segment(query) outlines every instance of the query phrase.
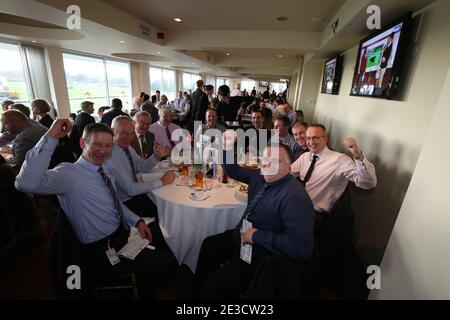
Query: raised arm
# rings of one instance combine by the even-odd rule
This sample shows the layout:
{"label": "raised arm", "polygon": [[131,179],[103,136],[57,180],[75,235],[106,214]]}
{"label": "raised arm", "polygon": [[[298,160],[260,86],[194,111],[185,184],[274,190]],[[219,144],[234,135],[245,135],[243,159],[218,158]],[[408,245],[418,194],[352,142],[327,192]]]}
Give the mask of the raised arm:
{"label": "raised arm", "polygon": [[237,180],[248,184],[253,175],[258,174],[260,172],[255,170],[244,168],[240,166],[234,162],[234,154],[233,150],[234,146],[234,142],[236,141],[236,133],[233,131],[225,131],[223,134],[223,144],[224,148],[223,153],[223,167],[226,174],[228,176],[235,180]]}
{"label": "raised arm", "polygon": [[41,138],[34,148],[29,151],[26,155],[25,160],[15,182],[16,188],[21,191],[26,192],[42,194],[62,194],[70,190],[72,184],[68,181],[70,177],[63,173],[62,168],[58,167],[51,170],[47,170],[54,150],[58,142],[58,139],[64,137],[70,130],[72,125],[69,119],[57,119],[52,125],[48,132]]}
{"label": "raised arm", "polygon": [[357,142],[354,138],[346,138],[343,142],[346,147],[351,153],[353,156],[355,161],[354,163],[349,159],[343,163],[343,164],[339,169],[339,173],[343,175],[347,179],[355,183],[356,186],[365,189],[369,189],[374,188],[377,184],[377,180],[375,166],[365,157],[363,153],[360,149]]}

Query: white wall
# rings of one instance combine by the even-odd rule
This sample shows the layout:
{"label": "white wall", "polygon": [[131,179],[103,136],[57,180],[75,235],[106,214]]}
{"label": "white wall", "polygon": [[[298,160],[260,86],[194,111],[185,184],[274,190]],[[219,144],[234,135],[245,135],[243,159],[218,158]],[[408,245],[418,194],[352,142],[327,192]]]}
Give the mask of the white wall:
{"label": "white wall", "polygon": [[304,63],[302,71],[301,79],[299,85],[299,98],[297,103],[293,108],[303,110],[304,114],[304,118],[306,122],[310,123],[312,122],[317,101],[317,96],[318,92],[317,89],[321,82],[321,78],[323,66],[323,63],[319,61],[310,61]]}
{"label": "white wall", "polygon": [[370,299],[450,299],[450,253],[447,248],[450,241],[450,201],[449,194],[450,168],[449,164],[450,154],[450,146],[447,140],[450,135],[450,69],[449,67],[446,82],[442,88],[441,95],[415,170],[392,234],[381,265],[381,290],[372,290]]}
{"label": "white wall", "polygon": [[[342,152],[342,138],[349,136],[356,137],[367,156],[376,166],[379,184],[374,191],[353,191],[353,206],[357,214],[355,233],[358,249],[365,263],[370,264],[379,264],[404,198],[435,109],[450,61],[450,1],[441,0],[424,12],[422,21],[417,36],[417,46],[411,49],[412,57],[406,64],[408,70],[402,80],[404,88],[400,101],[391,101],[371,98],[353,97],[349,95],[356,57],[357,47],[353,48],[344,55],[344,69],[339,96],[318,94],[317,104],[314,115],[314,121],[323,123],[329,128],[330,146]],[[320,89],[318,83],[316,90]],[[419,202],[420,198],[414,200]]]}

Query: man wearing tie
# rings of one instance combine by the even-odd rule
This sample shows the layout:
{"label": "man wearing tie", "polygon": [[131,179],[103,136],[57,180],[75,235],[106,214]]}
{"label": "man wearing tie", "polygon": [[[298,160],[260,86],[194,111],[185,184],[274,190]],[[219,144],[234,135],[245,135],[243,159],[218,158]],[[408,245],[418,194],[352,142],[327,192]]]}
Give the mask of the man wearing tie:
{"label": "man wearing tie", "polygon": [[[123,258],[119,259],[112,249],[117,252],[127,243],[130,227],[136,227],[141,237],[146,238],[151,242],[152,234],[145,221],[131,211],[119,201],[115,186],[114,179],[105,164],[111,155],[113,144],[113,132],[109,127],[103,124],[90,124],[85,127],[80,144],[84,152],[76,163],[63,163],[54,169],[47,170],[53,152],[59,139],[64,137],[70,132],[72,125],[69,119],[56,119],[48,131],[39,141],[35,147],[27,153],[26,158],[21,170],[16,179],[15,186],[19,191],[41,194],[56,194],[58,199],[79,243],[80,252],[83,262],[81,273],[82,290],[89,288],[93,279],[114,277],[132,272],[136,274],[140,290],[148,291],[158,281],[172,272],[177,266],[176,261],[171,253],[158,248],[154,250],[144,250],[133,260]],[[65,286],[67,277],[60,282],[56,286]],[[57,272],[66,273],[65,267]]]}
{"label": "man wearing tie", "polygon": [[[347,217],[347,213],[338,212],[336,205],[346,189],[349,180],[359,188],[368,189],[374,188],[377,183],[375,168],[368,160],[360,149],[355,138],[344,138],[344,144],[353,157],[353,159],[344,154],[330,150],[327,146],[327,137],[326,128],[320,124],[309,124],[306,133],[306,140],[309,152],[303,153],[291,166],[291,173],[295,176],[299,177],[312,201],[316,212],[315,235],[318,245],[321,267],[328,266],[330,270],[336,271],[341,267],[336,265],[343,255],[345,250],[352,248],[353,226],[353,218],[345,221],[340,217]],[[327,278],[334,278],[327,273]]]}
{"label": "man wearing tie", "polygon": [[132,211],[141,217],[146,216],[151,216],[157,218],[157,211],[156,207],[146,194],[152,190],[173,182],[176,174],[172,171],[167,172],[161,178],[152,181],[144,182],[139,177],[138,173],[149,173],[161,158],[169,154],[170,148],[157,146],[154,150],[153,155],[144,160],[143,158],[139,156],[131,146],[131,142],[135,136],[135,131],[133,123],[129,117],[123,116],[119,116],[114,119],[112,123],[112,127],[114,131],[114,143],[111,158],[107,163],[106,166],[115,178],[118,192],[121,201]]}
{"label": "man wearing tie", "polygon": [[155,137],[153,133],[148,130],[152,121],[150,114],[144,111],[140,111],[135,114],[133,119],[134,121],[135,132],[136,134],[134,139],[132,140],[131,145],[138,155],[140,155],[144,160],[150,157],[153,153],[154,143]]}
{"label": "man wearing tie", "polygon": [[163,147],[168,147],[173,148],[177,142],[172,141],[171,136],[174,130],[181,129],[177,124],[172,123],[172,119],[173,115],[170,107],[165,107],[158,110],[160,119],[154,123],[150,127],[150,131],[154,134],[156,143]]}

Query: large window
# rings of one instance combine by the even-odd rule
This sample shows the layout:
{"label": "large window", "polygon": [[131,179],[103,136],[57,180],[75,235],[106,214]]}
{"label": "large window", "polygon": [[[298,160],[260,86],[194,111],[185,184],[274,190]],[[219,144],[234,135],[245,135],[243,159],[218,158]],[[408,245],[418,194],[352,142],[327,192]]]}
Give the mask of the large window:
{"label": "large window", "polygon": [[[215,87],[216,85],[216,77],[214,76],[206,76],[205,83],[207,85],[213,85]],[[213,88],[216,90],[218,88]]]}
{"label": "large window", "polygon": [[228,79],[222,78],[217,78],[216,81],[216,90],[218,90],[218,89],[221,85],[225,85],[229,86],[230,85],[230,81]]}
{"label": "large window", "polygon": [[201,76],[197,74],[187,73],[183,73],[183,91],[188,91],[189,89],[193,91],[195,91],[197,87],[196,85],[196,81],[201,79]]}
{"label": "large window", "polygon": [[274,90],[277,94],[280,93],[282,93],[286,88],[287,87],[285,82],[281,83],[279,82],[271,82],[270,85],[270,90]]}
{"label": "large window", "polygon": [[30,96],[29,89],[24,70],[19,45],[0,43],[0,101],[11,100],[17,103],[23,103],[27,105],[30,103]]}
{"label": "large window", "polygon": [[243,92],[245,88],[249,95],[255,86],[256,88],[256,82],[254,81],[249,81],[245,80],[241,82],[241,89]]}
{"label": "large window", "polygon": [[71,111],[75,113],[80,109],[80,102],[87,100],[94,102],[96,108],[104,106],[110,105],[113,98],[118,98],[122,100],[123,106],[125,111],[131,111],[131,79],[130,68],[128,63],[114,61],[78,55],[64,53],[63,56],[69,96]]}
{"label": "large window", "polygon": [[150,73],[150,91],[152,96],[156,93],[156,89],[160,91],[161,95],[166,95],[169,101],[173,101],[176,96],[176,86],[175,71],[171,70],[151,67],[149,71]]}

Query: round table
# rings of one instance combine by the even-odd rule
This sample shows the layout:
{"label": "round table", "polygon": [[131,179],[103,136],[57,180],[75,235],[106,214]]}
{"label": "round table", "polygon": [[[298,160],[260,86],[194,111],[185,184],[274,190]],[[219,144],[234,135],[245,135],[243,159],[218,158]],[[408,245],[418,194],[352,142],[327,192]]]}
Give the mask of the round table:
{"label": "round table", "polygon": [[157,206],[160,226],[167,243],[180,264],[186,264],[195,273],[198,258],[203,240],[212,235],[218,234],[235,227],[240,220],[246,208],[247,202],[236,194],[236,187],[230,187],[225,184],[214,182],[214,186],[212,190],[206,191],[209,196],[206,200],[200,201],[191,200],[189,196],[195,189],[178,185],[179,177],[175,182],[152,191],[149,196]]}

